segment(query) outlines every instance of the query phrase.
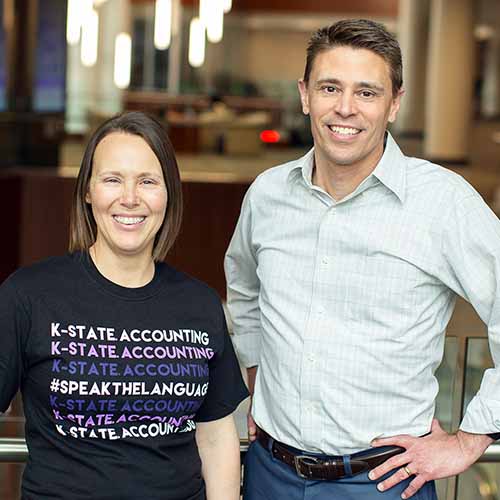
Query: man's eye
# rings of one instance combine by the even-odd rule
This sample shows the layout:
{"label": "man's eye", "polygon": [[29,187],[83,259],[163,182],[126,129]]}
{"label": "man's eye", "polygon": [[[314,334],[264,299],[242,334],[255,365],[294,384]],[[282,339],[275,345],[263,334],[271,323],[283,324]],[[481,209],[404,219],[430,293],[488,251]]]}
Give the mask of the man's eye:
{"label": "man's eye", "polygon": [[370,98],[375,96],[374,92],[365,90],[363,91],[361,91],[360,94],[363,98]]}
{"label": "man's eye", "polygon": [[334,93],[338,90],[337,87],[333,86],[326,86],[323,88],[326,93]]}

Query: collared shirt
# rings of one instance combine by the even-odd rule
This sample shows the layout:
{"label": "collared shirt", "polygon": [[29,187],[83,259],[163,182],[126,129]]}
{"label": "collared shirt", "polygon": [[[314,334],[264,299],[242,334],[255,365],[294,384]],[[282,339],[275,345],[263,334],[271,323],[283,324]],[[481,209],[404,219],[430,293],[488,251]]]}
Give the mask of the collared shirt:
{"label": "collared shirt", "polygon": [[244,200],[240,218],[226,256],[225,264],[228,286],[228,305],[233,320],[236,348],[245,366],[259,365],[252,408],[255,421],[273,437],[299,449],[330,454],[352,453],[367,448],[374,437],[401,434],[422,435],[430,430],[438,387],[434,373],[442,359],[446,328],[458,294],[470,302],[488,327],[490,345],[496,368],[486,371],[479,391],[469,405],[461,425],[462,430],[482,434],[500,431],[500,222],[478,194],[460,175],[423,160],[404,156],[392,137],[388,135],[385,152],[373,172],[348,196],[338,202],[312,183],[314,150],[299,159],[263,172],[252,184]]}

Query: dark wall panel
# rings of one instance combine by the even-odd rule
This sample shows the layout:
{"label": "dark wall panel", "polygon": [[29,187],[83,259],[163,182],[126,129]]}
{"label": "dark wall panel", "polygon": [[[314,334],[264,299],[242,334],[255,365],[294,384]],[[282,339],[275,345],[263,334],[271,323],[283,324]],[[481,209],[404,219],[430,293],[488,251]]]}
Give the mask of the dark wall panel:
{"label": "dark wall panel", "polygon": [[[12,177],[0,177],[0,206],[5,214],[10,214],[3,239],[0,277],[1,281],[17,268],[54,255],[61,255],[68,251],[69,217],[75,179],[27,171],[19,173]],[[185,206],[184,222],[179,237],[167,259],[175,267],[207,283],[218,291],[221,296],[225,296],[225,283],[223,269],[223,257],[237,221],[242,200],[249,184],[185,182],[183,186]]]}
{"label": "dark wall panel", "polygon": [[21,207],[22,179],[18,177],[2,176],[0,179],[0,211],[4,216],[3,228],[2,230],[0,258],[0,283],[14,271],[19,267],[20,244],[21,234],[21,217],[22,209]]}
{"label": "dark wall panel", "polygon": [[183,225],[178,239],[167,259],[173,266],[206,282],[216,289],[221,296],[225,296],[225,283],[223,267],[223,258],[236,224],[239,214],[242,200],[249,184],[205,183],[188,182],[184,184],[184,203],[185,209]]}

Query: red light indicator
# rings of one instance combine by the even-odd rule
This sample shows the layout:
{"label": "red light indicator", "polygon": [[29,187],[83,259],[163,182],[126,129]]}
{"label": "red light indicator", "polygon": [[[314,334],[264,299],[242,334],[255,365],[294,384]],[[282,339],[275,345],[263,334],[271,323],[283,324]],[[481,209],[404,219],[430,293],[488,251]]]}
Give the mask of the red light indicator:
{"label": "red light indicator", "polygon": [[261,132],[260,137],[261,141],[265,143],[275,143],[279,142],[280,138],[280,135],[278,131],[274,130],[265,130]]}

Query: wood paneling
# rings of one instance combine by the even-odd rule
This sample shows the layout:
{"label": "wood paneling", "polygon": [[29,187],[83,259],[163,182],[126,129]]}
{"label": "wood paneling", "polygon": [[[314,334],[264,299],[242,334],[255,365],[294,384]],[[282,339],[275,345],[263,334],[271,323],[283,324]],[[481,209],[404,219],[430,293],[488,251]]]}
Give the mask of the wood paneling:
{"label": "wood paneling", "polygon": [[[51,174],[28,171],[0,177],[0,204],[4,214],[8,214],[4,234],[0,272],[0,282],[16,269],[53,255],[61,255],[67,252],[69,216],[75,179],[58,176],[55,171]],[[225,282],[223,268],[223,257],[237,221],[243,197],[248,187],[248,183],[206,182],[183,182],[185,207],[184,220],[179,237],[167,259],[173,266],[207,283],[218,291],[221,296],[225,296]]]}
{"label": "wood paneling", "polygon": [[54,255],[61,255],[67,252],[69,233],[69,218],[72,196],[75,183],[75,179],[58,177],[53,175],[30,175],[23,178],[20,254],[20,265],[24,266],[46,257]]}
{"label": "wood paneling", "polygon": [[2,176],[0,179],[0,211],[4,217],[2,233],[0,268],[0,283],[19,266],[21,223],[21,204],[22,182],[20,177]]}
{"label": "wood paneling", "polygon": [[207,283],[218,291],[221,296],[225,296],[225,283],[223,267],[223,259],[239,215],[242,200],[249,184],[184,182],[184,205],[185,209],[183,225],[177,241],[167,259],[173,266]]}

